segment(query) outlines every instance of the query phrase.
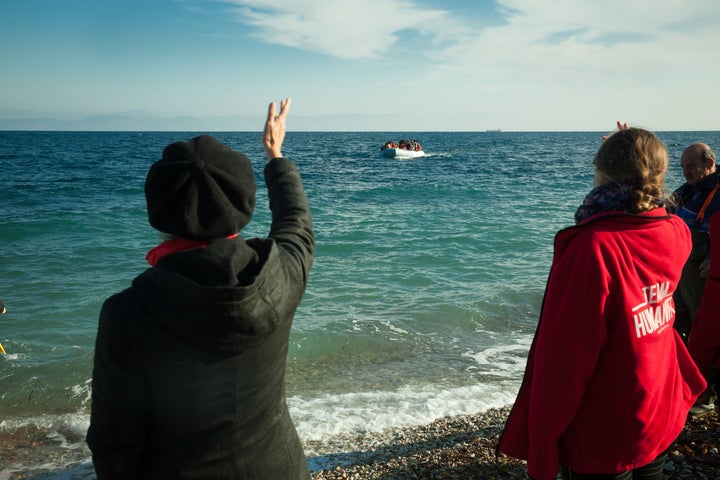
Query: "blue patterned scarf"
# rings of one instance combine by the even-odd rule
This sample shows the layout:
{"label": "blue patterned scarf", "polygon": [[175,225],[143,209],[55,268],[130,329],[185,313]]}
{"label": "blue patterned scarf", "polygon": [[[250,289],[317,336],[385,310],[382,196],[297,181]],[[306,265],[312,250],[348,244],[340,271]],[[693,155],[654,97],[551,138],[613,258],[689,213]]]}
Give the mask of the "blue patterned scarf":
{"label": "blue patterned scarf", "polygon": [[[621,211],[630,214],[634,214],[631,208],[631,188],[628,184],[612,182],[597,187],[590,191],[585,198],[582,204],[577,210],[575,214],[575,220],[576,224],[595,214],[610,211]],[[656,206],[663,206],[664,203],[662,199],[655,199]]]}

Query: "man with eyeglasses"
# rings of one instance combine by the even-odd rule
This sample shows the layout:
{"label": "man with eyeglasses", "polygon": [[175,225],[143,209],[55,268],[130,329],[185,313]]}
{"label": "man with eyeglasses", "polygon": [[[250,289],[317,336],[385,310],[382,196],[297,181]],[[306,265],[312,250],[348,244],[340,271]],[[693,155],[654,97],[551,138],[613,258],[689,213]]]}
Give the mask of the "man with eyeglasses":
{"label": "man with eyeglasses", "polygon": [[[680,163],[686,183],[673,192],[671,199],[672,205],[670,210],[680,216],[690,228],[692,239],[692,251],[684,267],[681,278],[674,296],[676,312],[675,328],[687,344],[694,318],[702,297],[706,279],[710,269],[710,251],[709,228],[710,218],[720,210],[720,185],[715,153],[706,143],[694,143],[686,148],[681,156]],[[708,390],[690,411],[692,416],[698,416],[711,412],[714,408],[715,394],[712,387],[715,383],[714,379],[708,379]]]}

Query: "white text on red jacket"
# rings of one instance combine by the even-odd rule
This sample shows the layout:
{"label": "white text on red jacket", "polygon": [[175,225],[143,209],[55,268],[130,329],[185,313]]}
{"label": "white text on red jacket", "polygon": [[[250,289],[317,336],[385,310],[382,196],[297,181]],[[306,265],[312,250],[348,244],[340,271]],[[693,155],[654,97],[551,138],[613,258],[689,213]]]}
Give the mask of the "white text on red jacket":
{"label": "white text on red jacket", "polygon": [[670,289],[669,281],[648,286],[642,288],[642,293],[644,298],[643,302],[632,309],[637,339],[653,333],[660,333],[667,327],[672,324],[675,314],[674,304],[672,298],[673,293]]}

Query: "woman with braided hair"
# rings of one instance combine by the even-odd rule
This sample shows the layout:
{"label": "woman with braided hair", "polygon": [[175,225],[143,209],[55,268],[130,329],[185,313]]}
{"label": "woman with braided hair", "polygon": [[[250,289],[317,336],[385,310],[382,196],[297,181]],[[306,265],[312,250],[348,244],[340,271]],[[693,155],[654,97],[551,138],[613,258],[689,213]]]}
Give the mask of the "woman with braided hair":
{"label": "woman with braided hair", "polygon": [[554,480],[560,469],[565,479],[626,479],[661,480],[666,451],[684,427],[688,411],[706,385],[674,328],[673,294],[691,247],[689,231],[681,219],[665,210],[663,182],[668,162],[667,152],[661,141],[652,132],[619,124],[620,130],[605,139],[594,158],[595,184],[575,214],[576,225],[560,231],[555,238],[554,255],[536,334],[529,352],[524,379],[499,444],[499,451],[528,461],[528,474],[536,480]]}

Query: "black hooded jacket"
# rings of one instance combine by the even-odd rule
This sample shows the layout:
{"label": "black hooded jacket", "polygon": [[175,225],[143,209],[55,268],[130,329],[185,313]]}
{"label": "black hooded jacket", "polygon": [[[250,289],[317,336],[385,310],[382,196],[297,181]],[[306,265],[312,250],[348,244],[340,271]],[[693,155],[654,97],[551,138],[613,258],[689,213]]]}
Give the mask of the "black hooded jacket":
{"label": "black hooded jacket", "polygon": [[315,247],[309,208],[297,169],[288,159],[272,159],[264,170],[273,219],[269,238],[245,240],[241,237],[211,241],[206,247],[171,253],[133,280],[131,287],[107,299],[101,310],[95,352],[91,422],[87,437],[98,479],[221,479],[306,480],[309,474],[304,452],[286,406],[284,383],[285,364],[292,320],[307,284]]}

